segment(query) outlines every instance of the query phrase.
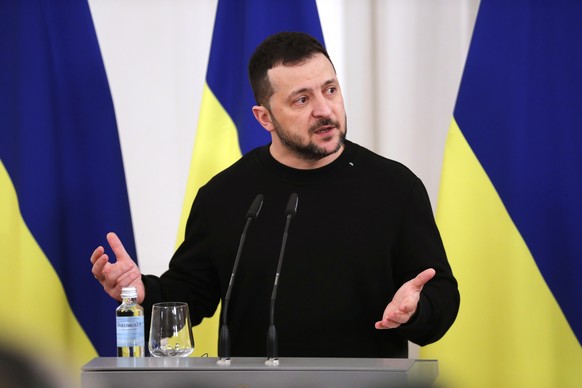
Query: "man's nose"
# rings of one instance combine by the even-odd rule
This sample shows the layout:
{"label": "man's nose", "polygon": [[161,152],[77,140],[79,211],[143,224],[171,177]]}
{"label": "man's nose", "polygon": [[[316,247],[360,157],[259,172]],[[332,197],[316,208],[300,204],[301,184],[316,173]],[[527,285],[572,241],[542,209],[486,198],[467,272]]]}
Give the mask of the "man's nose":
{"label": "man's nose", "polygon": [[332,113],[331,102],[322,95],[317,95],[314,99],[313,109],[312,114],[315,117],[329,117]]}

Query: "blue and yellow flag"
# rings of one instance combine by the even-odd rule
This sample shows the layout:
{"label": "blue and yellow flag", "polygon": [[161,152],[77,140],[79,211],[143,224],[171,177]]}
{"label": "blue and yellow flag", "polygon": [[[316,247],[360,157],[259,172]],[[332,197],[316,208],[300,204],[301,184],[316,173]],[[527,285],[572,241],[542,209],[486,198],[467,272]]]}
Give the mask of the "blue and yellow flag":
{"label": "blue and yellow flag", "polygon": [[57,5],[51,0],[5,0],[0,3],[0,254],[2,265],[0,273],[0,345],[33,353],[38,357],[64,360],[77,375],[80,367],[94,356],[115,356],[115,310],[118,304],[108,296],[91,274],[90,255],[108,231],[118,231],[130,255],[136,257],[122,157],[111,95],[87,0],[73,0]]}
{"label": "blue and yellow flag", "polygon": [[[214,175],[233,163],[245,153],[258,146],[270,142],[270,135],[258,123],[252,113],[252,106],[256,104],[248,81],[247,68],[248,62],[256,46],[268,36],[283,31],[302,31],[310,34],[323,43],[323,37],[315,0],[219,0],[218,3],[208,67],[194,147],[188,184],[178,238],[182,242],[186,220],[194,198],[199,188]],[[196,343],[195,355],[204,354],[216,355],[218,326],[218,313],[210,320],[206,320],[194,330]]]}
{"label": "blue and yellow flag", "polygon": [[582,272],[582,46],[582,2],[575,0],[482,0],[479,11],[446,146],[437,219],[453,269],[459,281],[462,303],[457,321],[441,341],[422,350],[421,355],[440,359],[441,381],[448,387],[582,387],[582,283],[578,277]]}

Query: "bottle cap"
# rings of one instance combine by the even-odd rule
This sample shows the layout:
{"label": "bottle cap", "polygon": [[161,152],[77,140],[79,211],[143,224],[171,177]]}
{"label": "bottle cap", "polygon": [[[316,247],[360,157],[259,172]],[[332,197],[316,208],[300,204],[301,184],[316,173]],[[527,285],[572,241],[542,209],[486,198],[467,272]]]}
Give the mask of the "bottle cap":
{"label": "bottle cap", "polygon": [[137,298],[137,288],[135,287],[124,287],[122,288],[121,297],[124,298]]}

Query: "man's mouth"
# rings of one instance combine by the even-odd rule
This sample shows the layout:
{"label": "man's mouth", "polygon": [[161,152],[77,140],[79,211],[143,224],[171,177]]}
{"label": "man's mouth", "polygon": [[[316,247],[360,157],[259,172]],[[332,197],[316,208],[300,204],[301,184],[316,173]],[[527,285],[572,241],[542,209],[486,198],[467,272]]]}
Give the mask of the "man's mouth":
{"label": "man's mouth", "polygon": [[318,128],[315,132],[315,134],[319,134],[319,135],[328,133],[335,129],[335,126],[331,125],[327,125],[329,126],[325,126]]}

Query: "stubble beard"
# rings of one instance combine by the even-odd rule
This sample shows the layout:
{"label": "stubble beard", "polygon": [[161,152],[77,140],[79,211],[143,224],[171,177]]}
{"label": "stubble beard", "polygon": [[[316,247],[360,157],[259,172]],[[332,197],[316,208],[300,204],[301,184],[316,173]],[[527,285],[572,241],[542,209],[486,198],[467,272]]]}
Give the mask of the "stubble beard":
{"label": "stubble beard", "polygon": [[275,132],[283,145],[301,159],[306,160],[319,160],[337,152],[341,149],[345,142],[347,131],[347,119],[345,119],[345,128],[343,132],[341,130],[340,123],[336,121],[327,118],[319,119],[317,123],[310,127],[308,132],[311,136],[318,129],[324,126],[334,126],[339,132],[339,137],[336,146],[333,150],[328,151],[324,148],[319,146],[310,140],[307,144],[303,143],[301,138],[299,135],[290,133],[282,127],[272,114],[271,117]]}

